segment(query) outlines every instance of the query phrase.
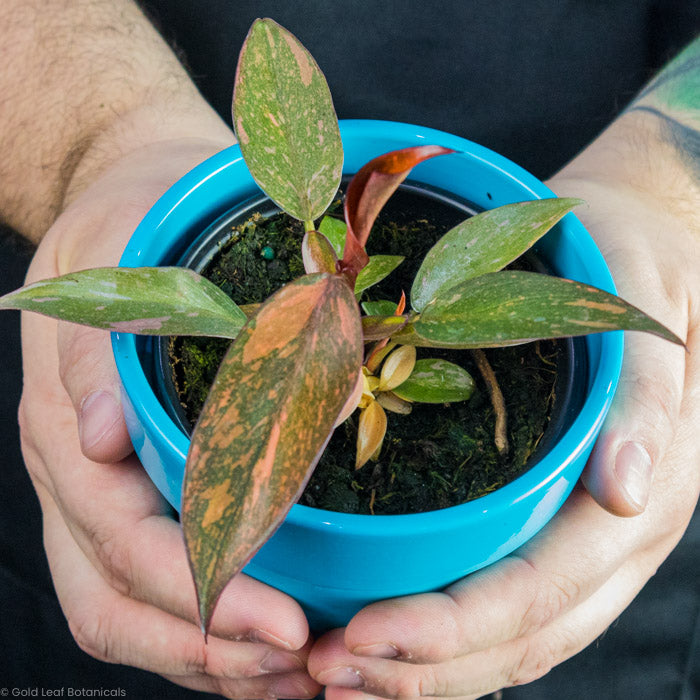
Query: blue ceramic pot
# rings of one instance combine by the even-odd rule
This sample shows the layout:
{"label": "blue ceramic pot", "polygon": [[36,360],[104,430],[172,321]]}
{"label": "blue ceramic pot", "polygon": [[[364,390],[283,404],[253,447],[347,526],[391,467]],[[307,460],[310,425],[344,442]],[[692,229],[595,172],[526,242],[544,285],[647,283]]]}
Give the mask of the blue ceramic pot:
{"label": "blue ceramic pot", "polygon": [[[559,442],[527,472],[498,491],[463,505],[432,512],[398,516],[370,516],[335,513],[295,504],[279,529],[246,567],[244,572],[289,594],[302,604],[315,630],[344,625],[364,604],[386,598],[438,589],[507,555],[537,533],[559,509],[579,477],[612,400],[622,363],[622,332],[589,335],[586,340],[588,380],[576,390],[585,395],[581,409]],[[485,209],[516,201],[553,196],[545,185],[515,164],[487,149],[456,136],[423,127],[380,121],[341,121],[345,158],[344,173],[352,173],[376,155],[413,145],[440,144],[458,152],[424,162],[412,171],[410,180],[446,190]],[[207,225],[233,206],[259,193],[236,145],[212,157],[182,178],[157,202],[135,231],[120,261],[123,266],[157,265],[178,256]],[[188,437],[174,423],[157,399],[150,374],[152,345],[149,339],[113,333],[113,349],[123,388],[123,404],[129,431],[137,454],[159,491],[179,510]],[[538,251],[559,275],[615,292],[611,275],[594,242],[573,214],[568,214],[538,245]]]}

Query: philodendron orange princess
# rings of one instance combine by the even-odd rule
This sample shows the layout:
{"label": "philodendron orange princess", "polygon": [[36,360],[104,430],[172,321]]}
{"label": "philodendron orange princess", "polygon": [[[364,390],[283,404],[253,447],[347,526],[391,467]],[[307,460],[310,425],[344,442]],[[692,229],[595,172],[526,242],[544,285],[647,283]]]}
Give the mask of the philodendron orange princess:
{"label": "philodendron orange princess", "polygon": [[145,334],[218,336],[232,339],[192,437],[184,483],[182,524],[205,634],[220,592],[271,535],[300,494],[336,424],[359,406],[358,468],[381,449],[388,411],[405,414],[414,402],[446,402],[467,400],[474,384],[467,372],[456,364],[416,356],[416,348],[474,349],[616,329],[648,331],[678,344],[682,342],[666,328],[614,295],[570,280],[504,268],[527,250],[581,200],[557,198],[516,203],[476,215],[447,232],[425,256],[409,292],[409,303],[369,298],[368,290],[402,262],[401,256],[368,256],[364,249],[378,212],[415,165],[431,157],[449,157],[450,150],[436,145],[407,148],[376,157],[356,174],[345,193],[344,222],[323,217],[340,186],[343,154],[338,124],[326,80],[308,51],[289,33],[269,18],[255,21],[240,53],[233,100],[233,122],[245,161],[258,184],[287,214],[304,222],[305,234],[300,243],[306,274],[281,288],[249,317],[218,288],[190,270],[175,268],[99,268],[38,282],[0,298],[0,308],[28,310],[103,329]]}

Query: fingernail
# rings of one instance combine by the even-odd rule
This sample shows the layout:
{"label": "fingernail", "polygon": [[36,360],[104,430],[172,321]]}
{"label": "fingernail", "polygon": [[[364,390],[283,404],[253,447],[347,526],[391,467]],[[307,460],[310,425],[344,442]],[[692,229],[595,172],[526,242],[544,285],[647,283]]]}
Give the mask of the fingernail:
{"label": "fingernail", "polygon": [[82,402],[80,408],[79,433],[81,445],[85,449],[92,447],[111,429],[120,416],[120,409],[113,395],[109,392],[99,390],[88,395]]}
{"label": "fingernail", "polygon": [[648,501],[652,472],[651,458],[645,448],[636,442],[627,442],[621,447],[616,457],[614,470],[619,481],[626,493],[631,504],[641,513],[644,509]]}
{"label": "fingernail", "polygon": [[271,698],[308,698],[316,693],[310,690],[299,681],[292,678],[282,678],[269,685],[268,694]]}
{"label": "fingernail", "polygon": [[397,647],[389,643],[378,643],[378,644],[359,646],[355,647],[351,652],[355,655],[389,659],[399,657],[399,651]]}
{"label": "fingernail", "polygon": [[337,667],[320,674],[318,679],[321,684],[328,686],[337,686],[356,689],[360,688],[364,685],[365,681],[363,677],[358,670],[350,667]]}
{"label": "fingernail", "polygon": [[259,666],[260,671],[264,673],[283,673],[302,669],[305,667],[303,662],[295,655],[290,653],[277,651],[272,651],[264,657]]}
{"label": "fingernail", "polygon": [[291,649],[292,645],[278,637],[262,629],[253,629],[248,633],[248,638],[251,642],[267,644],[285,649]]}

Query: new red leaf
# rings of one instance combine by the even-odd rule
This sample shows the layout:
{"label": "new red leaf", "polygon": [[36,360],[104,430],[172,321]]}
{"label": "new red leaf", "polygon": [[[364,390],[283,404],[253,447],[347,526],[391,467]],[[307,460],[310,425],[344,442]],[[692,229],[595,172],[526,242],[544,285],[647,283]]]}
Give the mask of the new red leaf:
{"label": "new red leaf", "polygon": [[439,146],[428,145],[407,148],[393,151],[380,156],[370,161],[357,172],[350,183],[345,199],[345,219],[348,227],[343,259],[343,267],[355,277],[369,260],[364,248],[374,221],[386,202],[413,168],[421,162],[436,156],[450,153],[454,150]]}

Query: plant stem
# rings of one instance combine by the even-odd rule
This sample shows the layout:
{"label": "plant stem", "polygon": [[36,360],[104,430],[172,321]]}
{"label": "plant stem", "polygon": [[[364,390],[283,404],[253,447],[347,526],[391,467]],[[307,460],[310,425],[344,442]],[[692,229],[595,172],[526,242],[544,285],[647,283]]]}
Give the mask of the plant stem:
{"label": "plant stem", "polygon": [[487,386],[495,413],[496,419],[494,441],[500,455],[506,455],[509,450],[509,446],[507,436],[507,418],[505,402],[494,372],[483,351],[475,348],[472,352],[478,368]]}
{"label": "plant stem", "polygon": [[313,220],[307,220],[309,221],[304,221],[304,227],[306,232],[312,232],[316,230],[315,227]]}

